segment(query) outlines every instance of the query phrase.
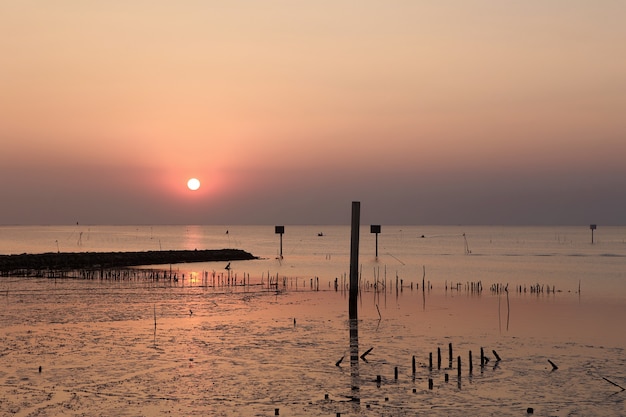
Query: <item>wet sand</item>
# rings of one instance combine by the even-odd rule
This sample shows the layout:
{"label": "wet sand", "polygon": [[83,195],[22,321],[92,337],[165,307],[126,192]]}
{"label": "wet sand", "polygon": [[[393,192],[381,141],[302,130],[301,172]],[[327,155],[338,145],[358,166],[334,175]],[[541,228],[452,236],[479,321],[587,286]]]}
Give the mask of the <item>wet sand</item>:
{"label": "wet sand", "polygon": [[[324,282],[321,291],[302,290],[268,291],[265,286],[214,288],[131,281],[54,280],[29,278],[0,280],[2,339],[0,346],[0,414],[20,416],[83,415],[153,416],[158,415],[271,416],[278,409],[281,416],[390,415],[396,416],[501,415],[525,415],[529,406],[537,416],[626,415],[626,393],[603,378],[626,388],[626,338],[622,329],[626,308],[622,303],[596,299],[589,300],[574,293],[558,293],[549,295],[509,294],[509,303],[504,294],[451,292],[436,283],[430,292],[405,289],[386,293],[362,292],[359,303],[359,352],[373,348],[364,360],[358,360],[358,390],[352,390],[354,368],[349,365],[348,295],[330,290]],[[490,360],[485,367],[479,366],[481,346]],[[467,363],[470,349],[473,354],[473,372],[470,376]],[[449,367],[448,344],[453,343],[453,365]],[[436,364],[438,346],[444,359],[440,370]],[[463,360],[461,378],[455,365],[458,355]],[[435,357],[433,370],[429,369],[429,352]],[[412,373],[412,356],[416,357],[416,374]],[[559,366],[554,371],[548,359]],[[497,362],[492,350],[503,359]]]}

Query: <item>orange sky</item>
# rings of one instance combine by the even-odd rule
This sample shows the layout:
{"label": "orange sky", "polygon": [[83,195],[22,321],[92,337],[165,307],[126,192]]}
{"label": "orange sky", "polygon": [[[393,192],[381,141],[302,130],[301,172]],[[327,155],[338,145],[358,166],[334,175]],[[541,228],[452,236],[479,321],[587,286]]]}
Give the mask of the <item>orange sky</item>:
{"label": "orange sky", "polygon": [[[143,223],[300,223],[343,223],[349,220],[351,200],[361,200],[364,221],[385,223],[572,224],[626,224],[626,25],[626,3],[612,0],[523,2],[445,0],[436,2],[321,1],[311,2],[118,1],[94,2],[64,0],[0,2],[0,224]],[[186,190],[186,180],[194,175],[204,184],[197,193]]]}

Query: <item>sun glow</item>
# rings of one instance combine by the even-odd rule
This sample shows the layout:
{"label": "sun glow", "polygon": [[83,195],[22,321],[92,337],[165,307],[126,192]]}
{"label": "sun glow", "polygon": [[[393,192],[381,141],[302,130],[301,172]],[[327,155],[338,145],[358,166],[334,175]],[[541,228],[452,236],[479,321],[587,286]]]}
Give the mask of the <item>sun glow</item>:
{"label": "sun glow", "polygon": [[193,191],[198,190],[200,187],[200,181],[196,178],[192,178],[188,180],[187,185],[188,188]]}

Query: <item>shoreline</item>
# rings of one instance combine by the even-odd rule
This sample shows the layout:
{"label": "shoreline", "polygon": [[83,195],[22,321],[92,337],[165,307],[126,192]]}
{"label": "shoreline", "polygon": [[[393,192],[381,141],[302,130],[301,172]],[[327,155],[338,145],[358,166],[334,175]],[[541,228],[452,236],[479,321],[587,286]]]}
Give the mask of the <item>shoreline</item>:
{"label": "shoreline", "polygon": [[146,265],[155,265],[202,262],[221,262],[258,259],[258,257],[239,249],[218,249],[216,250],[177,250],[126,252],[67,252],[34,254],[0,255],[0,273],[6,275],[16,271],[30,270],[41,271],[53,270],[57,271],[83,269],[96,269],[119,268]]}

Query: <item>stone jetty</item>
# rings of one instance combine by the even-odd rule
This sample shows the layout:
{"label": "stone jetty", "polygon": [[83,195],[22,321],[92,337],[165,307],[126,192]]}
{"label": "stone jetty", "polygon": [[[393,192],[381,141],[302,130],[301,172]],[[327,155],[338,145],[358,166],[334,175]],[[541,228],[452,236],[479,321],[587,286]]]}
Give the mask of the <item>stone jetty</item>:
{"label": "stone jetty", "polygon": [[217,250],[176,250],[129,252],[85,252],[0,255],[0,274],[5,275],[18,271],[32,270],[37,271],[53,270],[57,271],[87,269],[98,269],[121,268],[135,266],[201,262],[220,262],[259,259],[246,251],[235,249],[219,249]]}

